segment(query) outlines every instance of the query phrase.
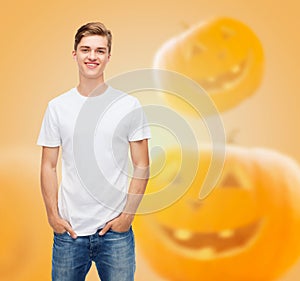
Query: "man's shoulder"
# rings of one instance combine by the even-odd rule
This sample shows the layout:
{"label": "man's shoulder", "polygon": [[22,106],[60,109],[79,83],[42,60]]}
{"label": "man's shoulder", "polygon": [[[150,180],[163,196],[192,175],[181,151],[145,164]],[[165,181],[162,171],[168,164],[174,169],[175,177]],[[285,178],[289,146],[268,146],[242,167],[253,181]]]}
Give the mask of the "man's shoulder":
{"label": "man's shoulder", "polygon": [[114,93],[115,97],[118,99],[128,103],[131,104],[135,105],[140,104],[139,100],[136,97],[129,94],[119,89],[114,88],[110,86],[110,89],[111,93]]}
{"label": "man's shoulder", "polygon": [[65,92],[60,94],[49,101],[49,105],[54,107],[59,105],[64,104],[74,97],[75,92],[75,88],[73,88]]}

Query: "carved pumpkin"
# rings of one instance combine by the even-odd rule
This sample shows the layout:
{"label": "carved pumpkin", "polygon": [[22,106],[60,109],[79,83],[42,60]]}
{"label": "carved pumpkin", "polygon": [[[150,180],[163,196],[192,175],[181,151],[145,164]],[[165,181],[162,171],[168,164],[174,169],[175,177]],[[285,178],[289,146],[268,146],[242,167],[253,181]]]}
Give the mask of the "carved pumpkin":
{"label": "carved pumpkin", "polygon": [[[262,46],[259,40],[252,30],[247,26],[239,21],[229,18],[218,18],[192,27],[178,36],[173,38],[165,43],[157,52],[154,61],[154,67],[178,72],[187,76],[200,84],[208,93],[216,105],[219,111],[225,111],[235,106],[243,100],[254,93],[261,81],[263,70],[263,51]],[[168,95],[165,97],[169,104],[186,113],[194,114],[190,107],[182,103],[180,99],[173,95]]]}
{"label": "carved pumpkin", "polygon": [[[13,160],[3,161],[3,151],[0,166],[0,212],[1,220],[0,261],[0,280],[5,281],[33,281],[50,280],[51,276],[51,253],[52,233],[48,225],[42,201],[42,197],[40,192],[38,172],[38,165],[30,169],[30,164],[34,163],[31,157],[27,157],[26,153],[21,153]],[[24,163],[20,163],[20,157],[24,159]]]}
{"label": "carved pumpkin", "polygon": [[[223,280],[238,281],[266,281],[275,280],[292,265],[300,254],[300,168],[293,160],[274,151],[263,149],[251,149],[228,146],[226,150],[226,159],[224,169],[218,184],[209,196],[201,202],[198,198],[199,191],[207,170],[210,164],[211,152],[208,148],[201,148],[199,169],[192,184],[184,196],[168,208],[151,214],[136,216],[135,227],[138,246],[145,259],[156,273],[168,280],[209,281]],[[171,149],[152,160],[152,166],[155,171],[162,171],[150,179],[147,189],[149,193],[156,192],[170,184],[174,189],[190,180],[187,176],[188,167],[180,167],[180,151]],[[195,160],[196,151],[182,151],[190,156],[191,162]],[[158,167],[163,163],[164,167]]]}

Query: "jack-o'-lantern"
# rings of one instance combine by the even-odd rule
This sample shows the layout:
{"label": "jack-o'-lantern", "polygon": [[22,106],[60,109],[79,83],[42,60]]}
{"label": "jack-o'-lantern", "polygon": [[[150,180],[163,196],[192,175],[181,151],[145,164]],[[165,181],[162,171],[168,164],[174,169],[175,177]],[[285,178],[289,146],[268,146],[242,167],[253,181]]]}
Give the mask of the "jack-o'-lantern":
{"label": "jack-o'-lantern", "polygon": [[[263,63],[264,59],[262,46],[259,40],[253,31],[246,25],[237,20],[229,18],[218,18],[192,27],[178,36],[173,38],[165,43],[157,52],[153,63],[154,67],[178,72],[187,76],[198,83],[210,96],[216,105],[219,111],[225,111],[237,105],[243,100],[254,93],[261,82],[263,71]],[[165,97],[169,104],[186,113],[194,114],[194,111],[188,106],[182,103],[180,99],[173,95],[168,95]]]}
{"label": "jack-o'-lantern", "polygon": [[23,151],[17,158],[4,160],[3,157],[4,152],[1,153],[0,174],[0,205],[1,229],[0,252],[0,281],[38,281],[51,279],[51,237],[52,233],[48,225],[42,201],[39,184],[38,167],[33,165],[32,157],[28,157],[27,153]]}
{"label": "jack-o'-lantern", "polygon": [[[151,214],[136,216],[135,227],[138,247],[146,260],[157,274],[168,280],[209,281],[223,280],[238,281],[266,281],[275,280],[293,264],[300,255],[300,168],[292,159],[277,152],[261,148],[240,148],[236,146],[228,146],[226,150],[226,158],[224,168],[216,187],[204,200],[198,200],[200,188],[211,163],[211,150],[207,148],[201,148],[199,169],[187,192],[169,207]],[[151,162],[155,171],[161,171],[150,180],[147,188],[149,193],[158,192],[164,188],[176,188],[191,179],[186,178],[189,167],[181,167],[180,158],[180,151],[169,149],[164,155],[158,156]],[[193,162],[197,152],[182,150]],[[163,167],[155,167],[164,163]]]}

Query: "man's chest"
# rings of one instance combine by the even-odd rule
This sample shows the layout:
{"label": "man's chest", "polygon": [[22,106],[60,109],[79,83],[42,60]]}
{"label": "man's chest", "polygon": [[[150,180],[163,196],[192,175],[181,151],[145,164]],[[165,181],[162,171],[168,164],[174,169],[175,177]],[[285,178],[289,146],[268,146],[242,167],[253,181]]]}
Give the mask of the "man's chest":
{"label": "man's chest", "polygon": [[121,104],[115,103],[105,108],[93,109],[90,113],[89,111],[84,114],[82,104],[81,106],[75,105],[65,108],[59,119],[59,130],[63,146],[72,143],[74,138],[91,138],[98,142],[103,142],[101,141],[110,142],[119,139],[125,141],[128,139],[129,129],[130,131],[131,118],[130,109],[125,107]]}

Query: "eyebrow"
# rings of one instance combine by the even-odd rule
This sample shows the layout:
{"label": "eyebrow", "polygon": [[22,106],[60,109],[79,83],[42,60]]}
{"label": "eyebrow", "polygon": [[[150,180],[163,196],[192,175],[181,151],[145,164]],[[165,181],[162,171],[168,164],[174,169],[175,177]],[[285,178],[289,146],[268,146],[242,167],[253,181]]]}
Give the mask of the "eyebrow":
{"label": "eyebrow", "polygon": [[[82,49],[80,48],[86,48],[90,49],[92,47],[88,46],[81,46],[78,48]],[[107,50],[107,47],[99,47],[95,48],[98,49]]]}

